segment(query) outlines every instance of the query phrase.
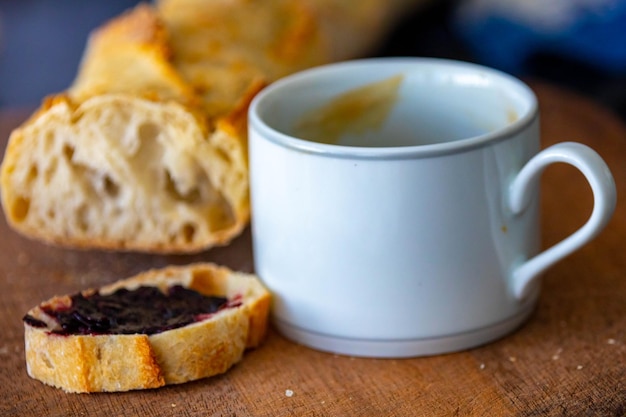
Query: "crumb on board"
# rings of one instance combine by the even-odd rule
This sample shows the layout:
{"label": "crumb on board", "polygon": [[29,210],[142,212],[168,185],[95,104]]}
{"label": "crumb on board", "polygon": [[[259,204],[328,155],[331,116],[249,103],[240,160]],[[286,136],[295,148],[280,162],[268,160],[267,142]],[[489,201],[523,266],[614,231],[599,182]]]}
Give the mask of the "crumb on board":
{"label": "crumb on board", "polygon": [[285,391],[285,395],[288,397],[292,397],[294,395],[294,391],[290,389],[288,389]]}

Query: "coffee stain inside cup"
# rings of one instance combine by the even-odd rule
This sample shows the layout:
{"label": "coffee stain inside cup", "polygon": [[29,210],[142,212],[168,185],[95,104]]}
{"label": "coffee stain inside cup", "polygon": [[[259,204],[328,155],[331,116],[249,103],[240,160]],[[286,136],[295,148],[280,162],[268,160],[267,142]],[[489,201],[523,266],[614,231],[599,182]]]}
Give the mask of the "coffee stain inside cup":
{"label": "coffee stain inside cup", "polygon": [[362,134],[369,130],[379,129],[384,123],[399,97],[399,88],[403,80],[404,76],[400,74],[395,76],[350,90],[337,96],[322,106],[306,113],[295,126],[294,133],[296,137],[315,142],[327,144],[337,144],[342,136],[346,134]]}
{"label": "coffee stain inside cup", "polygon": [[512,108],[508,108],[507,111],[507,122],[510,124],[512,124],[519,120],[519,116],[517,112],[513,109]]}

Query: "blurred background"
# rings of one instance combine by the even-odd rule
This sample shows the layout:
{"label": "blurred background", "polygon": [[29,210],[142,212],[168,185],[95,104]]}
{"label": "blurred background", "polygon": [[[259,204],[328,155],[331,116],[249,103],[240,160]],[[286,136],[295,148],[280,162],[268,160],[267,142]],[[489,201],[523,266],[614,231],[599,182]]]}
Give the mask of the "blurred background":
{"label": "blurred background", "polygon": [[[375,56],[421,56],[460,59],[492,66],[526,79],[539,79],[577,91],[612,109],[626,120],[626,0],[428,0],[413,13],[405,16]],[[45,95],[64,90],[73,80],[89,32],[108,19],[137,4],[137,0],[0,0],[0,107],[35,107]]]}
{"label": "blurred background", "polygon": [[574,90],[591,98],[612,109],[626,121],[626,0],[462,0],[450,1],[434,0],[426,9],[406,18],[392,35],[381,55],[411,55],[461,59],[494,67],[524,79],[536,79]]}
{"label": "blurred background", "polygon": [[66,89],[74,78],[89,32],[106,20],[137,4],[136,0],[0,0],[0,107],[36,107],[44,96]]}

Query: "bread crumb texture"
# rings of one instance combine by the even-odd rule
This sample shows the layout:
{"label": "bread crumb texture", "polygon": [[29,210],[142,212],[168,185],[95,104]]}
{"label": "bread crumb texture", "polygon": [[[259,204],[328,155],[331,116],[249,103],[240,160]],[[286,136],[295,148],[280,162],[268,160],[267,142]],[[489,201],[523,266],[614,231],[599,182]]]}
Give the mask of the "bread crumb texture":
{"label": "bread crumb texture", "polygon": [[206,138],[190,113],[177,103],[159,104],[143,99],[120,95],[106,95],[91,98],[75,108],[69,99],[57,98],[46,112],[11,136],[2,173],[3,202],[7,216],[14,226],[25,233],[55,242],[79,246],[93,245],[103,247],[141,249],[157,251],[192,251],[223,242],[225,238],[241,228],[241,214],[236,212],[237,202],[245,193],[245,170],[239,154],[221,146],[226,142],[218,135]]}

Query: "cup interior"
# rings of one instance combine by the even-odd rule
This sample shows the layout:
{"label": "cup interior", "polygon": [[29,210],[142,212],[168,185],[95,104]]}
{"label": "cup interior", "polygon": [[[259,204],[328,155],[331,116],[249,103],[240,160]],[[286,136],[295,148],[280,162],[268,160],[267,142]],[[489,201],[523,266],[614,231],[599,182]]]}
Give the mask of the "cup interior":
{"label": "cup interior", "polygon": [[338,97],[356,89],[396,76],[402,77],[392,107],[382,123],[373,128],[357,133],[346,132],[330,145],[365,148],[370,147],[396,147],[436,145],[505,135],[507,131],[525,124],[536,112],[536,99],[530,88],[517,79],[502,72],[481,66],[457,61],[419,58],[379,58],[333,64],[312,69],[282,79],[263,90],[253,101],[250,112],[252,125],[263,125],[283,139],[303,140],[298,134],[297,125],[306,115],[324,108]]}

